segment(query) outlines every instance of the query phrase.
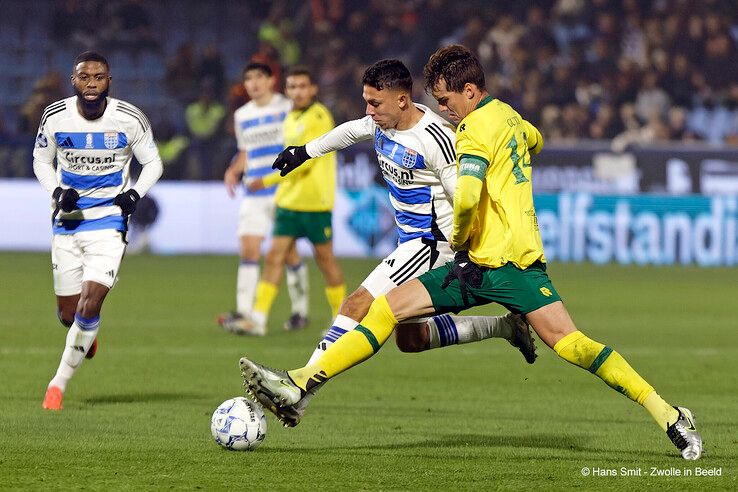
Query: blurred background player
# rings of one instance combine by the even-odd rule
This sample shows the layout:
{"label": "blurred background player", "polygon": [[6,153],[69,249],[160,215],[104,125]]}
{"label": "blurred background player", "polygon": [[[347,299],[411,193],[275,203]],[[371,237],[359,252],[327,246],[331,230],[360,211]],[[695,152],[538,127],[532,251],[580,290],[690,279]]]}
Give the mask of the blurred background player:
{"label": "blurred background player", "polygon": [[[354,329],[366,314],[373,300],[394,288],[453,258],[448,241],[452,228],[453,211],[451,198],[456,184],[456,172],[453,131],[443,119],[428,108],[412,101],[412,78],[406,66],[399,60],[380,60],[367,69],[362,78],[363,94],[366,104],[366,114],[364,118],[347,122],[304,146],[290,147],[281,153],[275,164],[285,175],[312,157],[317,158],[365,140],[373,139],[379,165],[388,188],[399,236],[398,247],[375,268],[356,290],[344,302],[332,325],[317,346],[308,363],[316,361],[328,347],[348,331]],[[505,338],[521,350],[530,364],[535,360],[535,349],[526,324],[520,317],[512,315],[500,317],[461,317],[445,315],[426,320],[411,320],[397,327],[396,340],[398,347],[405,352],[414,352],[497,337]],[[297,425],[316,387],[295,406],[282,407],[278,416],[286,425]]]}
{"label": "blurred background player", "polygon": [[[33,154],[33,169],[40,183],[51,194],[53,211],[52,268],[59,320],[69,328],[58,371],[48,385],[42,408],[61,411],[63,394],[69,381],[86,355],[90,359],[96,351],[96,337],[100,324],[100,310],[106,295],[116,282],[121,260],[125,251],[128,216],[135,211],[137,203],[160,177],[163,169],[148,119],[137,107],[120,100],[108,97],[111,76],[106,58],[96,52],[86,51],[75,57],[71,81],[76,95],[53,103],[47,107],[41,118]],[[129,172],[131,160],[134,155],[143,168],[135,186],[129,186]]]}
{"label": "blurred background player", "polygon": [[[239,151],[224,174],[224,181],[228,194],[233,198],[237,186],[243,180],[244,186],[254,179],[263,177],[272,172],[271,165],[284,146],[283,123],[291,108],[291,101],[274,90],[275,81],[270,67],[262,63],[250,63],[243,70],[244,85],[251,100],[234,112],[234,129]],[[219,316],[217,321],[226,330],[240,335],[252,334],[253,323],[247,321],[252,311],[256,289],[259,282],[259,264],[262,240],[271,230],[274,214],[274,199],[276,185],[253,192],[247,191],[240,207],[238,233],[240,240],[240,262],[237,279],[236,312]],[[307,298],[308,288],[307,268],[301,261],[294,244],[286,256],[288,288],[292,305],[291,328],[299,328],[307,324],[308,302]]]}
{"label": "blurred background player", "polygon": [[[276,199],[276,209],[271,247],[265,258],[265,266],[257,288],[249,333],[255,335],[265,335],[269,312],[275,299],[285,263],[298,238],[307,237],[314,246],[315,260],[326,281],[325,293],[334,319],[337,314],[346,293],[342,272],[333,253],[332,218],[336,184],[336,158],[333,152],[311,161],[286,177],[281,177],[278,171],[263,177],[256,177],[247,184],[248,192],[257,192],[277,184]],[[301,146],[334,128],[333,118],[325,106],[315,100],[318,90],[310,72],[305,68],[295,68],[289,72],[286,78],[285,93],[294,105],[284,122],[285,145]],[[285,324],[285,329],[295,329],[303,326],[305,322],[300,313],[295,313]]]}

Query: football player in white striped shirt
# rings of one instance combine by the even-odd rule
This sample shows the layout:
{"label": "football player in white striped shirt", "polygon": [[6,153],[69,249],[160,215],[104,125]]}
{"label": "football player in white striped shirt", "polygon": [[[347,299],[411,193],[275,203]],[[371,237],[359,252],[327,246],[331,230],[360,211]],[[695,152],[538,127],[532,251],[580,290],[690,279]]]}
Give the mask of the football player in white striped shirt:
{"label": "football player in white striped shirt", "polygon": [[[259,279],[259,264],[262,240],[271,231],[274,218],[276,186],[252,192],[247,189],[248,182],[273,172],[271,164],[284,146],[283,122],[292,108],[292,102],[281,94],[274,91],[274,78],[270,67],[264,63],[251,62],[243,70],[244,85],[251,100],[234,112],[234,128],[239,151],[223,176],[227,191],[232,198],[239,184],[243,184],[244,195],[239,214],[238,235],[240,239],[240,262],[237,275],[236,312],[218,316],[218,322],[225,330],[241,335],[263,336],[265,332],[249,320]],[[292,306],[292,314],[285,324],[285,329],[296,329],[304,327],[307,323],[309,290],[307,266],[302,262],[294,246],[287,257],[286,277]]]}
{"label": "football player in white striped shirt", "polygon": [[[331,327],[318,344],[308,363],[316,361],[327,348],[343,334],[357,326],[375,298],[437,266],[454,260],[448,241],[452,230],[453,210],[452,201],[457,175],[454,145],[455,133],[446,121],[428,108],[412,101],[412,79],[409,71],[400,60],[381,60],[367,69],[362,80],[367,117],[341,124],[333,130],[301,147],[291,147],[283,151],[275,164],[285,175],[309,159],[343,149],[361,141],[372,140],[393,208],[399,239],[397,248],[372,271],[357,290],[347,297]],[[500,317],[456,316],[446,314],[427,319],[419,319],[397,326],[395,333],[397,346],[404,352],[417,352],[450,345],[473,342],[493,337],[505,338],[519,348],[530,364],[535,358],[535,348],[527,324],[518,316],[510,314]],[[316,388],[295,406],[278,408],[277,415],[287,426],[297,425]],[[267,408],[274,407],[265,401]]]}
{"label": "football player in white striped shirt", "polygon": [[[107,97],[111,78],[107,59],[98,53],[87,51],[75,57],[71,81],[76,95],[53,103],[46,108],[41,119],[35,145],[33,167],[38,180],[52,197],[52,268],[59,320],[68,328],[65,346],[57,372],[49,384],[42,408],[61,411],[63,394],[70,379],[85,357],[92,358],[97,348],[96,337],[100,324],[100,310],[106,295],[116,282],[121,260],[125,250],[128,217],[134,212],[138,201],[161,176],[163,168],[148,119],[137,107],[120,100]],[[143,168],[135,186],[130,185],[130,162],[134,155]]]}

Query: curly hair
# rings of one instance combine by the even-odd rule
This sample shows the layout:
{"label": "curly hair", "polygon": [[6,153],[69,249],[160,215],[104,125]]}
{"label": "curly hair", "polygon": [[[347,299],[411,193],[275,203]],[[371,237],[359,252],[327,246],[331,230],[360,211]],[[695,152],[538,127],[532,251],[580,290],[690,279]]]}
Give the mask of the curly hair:
{"label": "curly hair", "polygon": [[485,90],[485,75],[479,60],[468,48],[460,45],[451,45],[440,48],[431,55],[423,70],[426,93],[430,94],[442,78],[446,83],[448,90],[452,92],[461,92],[466,83],[471,83],[481,90]]}

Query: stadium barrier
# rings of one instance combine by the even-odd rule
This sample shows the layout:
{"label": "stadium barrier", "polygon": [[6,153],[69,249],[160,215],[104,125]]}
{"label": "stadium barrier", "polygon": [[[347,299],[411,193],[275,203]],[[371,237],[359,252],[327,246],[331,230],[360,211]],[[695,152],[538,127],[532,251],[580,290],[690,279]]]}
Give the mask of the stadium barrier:
{"label": "stadium barrier", "polygon": [[[734,195],[701,196],[635,195],[597,195],[589,193],[535,194],[538,223],[547,256],[551,261],[563,261],[651,265],[674,264],[696,264],[702,266],[735,265],[738,260],[738,197]],[[162,254],[236,253],[237,242],[235,231],[240,200],[228,198],[220,182],[161,182],[149,193],[158,204],[158,218],[147,233],[151,252]],[[383,256],[393,249],[396,239],[393,213],[384,189],[375,183],[362,190],[338,190],[333,222],[336,254],[340,256]],[[3,214],[0,220],[0,250],[48,250],[50,239],[50,209],[48,196],[35,180],[0,180],[0,195],[9,203],[24,203],[12,213]],[[300,248],[305,255],[310,253],[310,246],[303,241]],[[141,234],[133,227],[131,239],[134,244]]]}

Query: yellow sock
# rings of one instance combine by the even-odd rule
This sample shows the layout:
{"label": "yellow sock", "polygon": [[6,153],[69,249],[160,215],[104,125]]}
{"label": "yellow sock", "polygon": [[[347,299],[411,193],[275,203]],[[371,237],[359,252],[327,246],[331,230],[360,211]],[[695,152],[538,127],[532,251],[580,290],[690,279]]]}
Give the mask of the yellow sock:
{"label": "yellow sock", "polygon": [[336,286],[326,286],[325,290],[325,294],[330,307],[332,312],[332,319],[335,319],[338,314],[341,305],[346,295],[346,289],[345,284],[340,284]]}
{"label": "yellow sock", "polygon": [[643,403],[643,405],[664,431],[666,431],[667,427],[677,421],[679,417],[679,412],[665,401],[654,391],[646,397]]}
{"label": "yellow sock", "polygon": [[[669,407],[672,411],[677,412],[657,395],[652,387],[629,365],[621,355],[612,349],[590,339],[580,332],[576,331],[561,339],[555,344],[554,349],[560,357],[573,364],[588,370],[599,377],[612,388],[645,407],[661,427],[666,430],[665,420],[674,415],[664,407]],[[647,405],[645,400],[649,400]]]}
{"label": "yellow sock", "polygon": [[278,286],[274,284],[262,280],[258,284],[255,297],[254,306],[254,311],[267,315],[270,311],[270,310],[278,292]]}
{"label": "yellow sock", "polygon": [[294,382],[304,390],[308,390],[319,383],[335,376],[369,358],[377,352],[389,337],[397,323],[396,319],[390,308],[385,296],[381,296],[374,300],[366,316],[356,328],[344,334],[324,352],[322,356],[314,363],[305,367],[289,371],[289,375]]}

